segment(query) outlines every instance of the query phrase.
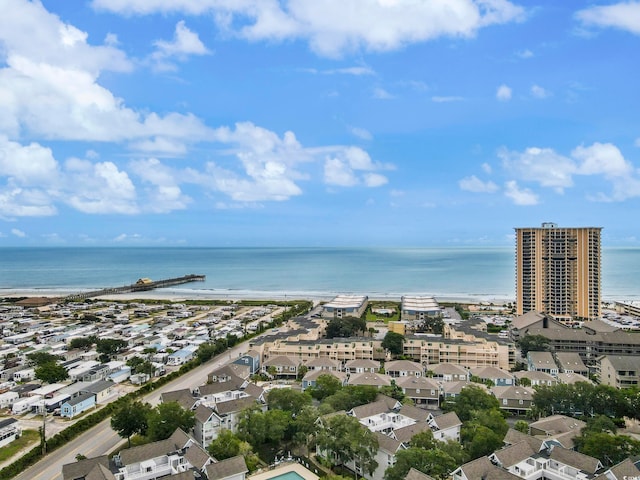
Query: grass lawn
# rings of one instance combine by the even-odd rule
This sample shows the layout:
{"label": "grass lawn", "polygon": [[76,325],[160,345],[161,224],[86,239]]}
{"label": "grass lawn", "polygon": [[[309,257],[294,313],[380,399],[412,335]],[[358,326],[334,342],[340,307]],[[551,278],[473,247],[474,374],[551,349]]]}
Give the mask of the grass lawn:
{"label": "grass lawn", "polygon": [[24,430],[21,436],[13,442],[5,446],[0,449],[0,462],[3,462],[11,458],[22,449],[30,446],[34,446],[40,442],[40,435],[38,431],[34,430]]}

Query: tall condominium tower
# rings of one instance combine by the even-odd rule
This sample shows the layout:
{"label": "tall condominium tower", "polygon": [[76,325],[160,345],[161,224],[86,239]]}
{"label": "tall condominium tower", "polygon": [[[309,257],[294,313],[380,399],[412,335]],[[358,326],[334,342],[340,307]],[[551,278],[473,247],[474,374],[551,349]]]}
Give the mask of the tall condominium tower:
{"label": "tall condominium tower", "polygon": [[553,223],[543,223],[541,227],[533,228],[516,228],[516,299],[517,313],[521,315],[530,311],[539,311],[550,315],[559,320],[592,320],[600,317],[601,299],[601,227],[561,228]]}

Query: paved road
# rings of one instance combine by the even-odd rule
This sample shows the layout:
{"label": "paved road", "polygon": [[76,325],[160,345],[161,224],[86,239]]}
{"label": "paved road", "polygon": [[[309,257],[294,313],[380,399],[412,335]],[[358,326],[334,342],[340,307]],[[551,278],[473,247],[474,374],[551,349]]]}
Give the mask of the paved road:
{"label": "paved road", "polygon": [[[106,419],[75,439],[68,443],[23,472],[14,479],[19,480],[62,480],[62,465],[76,461],[76,455],[81,454],[89,458],[111,453],[118,446],[126,442],[113,431],[110,426],[110,419]],[[248,342],[245,341],[190,372],[147,395],[141,399],[154,405],[159,403],[160,394],[164,392],[199,386],[206,383],[208,373],[244,353],[248,350]]]}

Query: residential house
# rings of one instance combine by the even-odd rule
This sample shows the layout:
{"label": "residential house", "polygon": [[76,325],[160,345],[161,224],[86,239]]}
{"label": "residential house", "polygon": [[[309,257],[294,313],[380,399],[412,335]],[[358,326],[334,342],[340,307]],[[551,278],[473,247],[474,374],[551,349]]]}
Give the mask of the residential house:
{"label": "residential house", "polygon": [[259,372],[260,370],[260,353],[254,350],[249,350],[243,355],[236,359],[232,362],[233,364],[243,366],[248,368],[248,374],[246,378]]}
{"label": "residential house", "polygon": [[115,474],[116,480],[153,480],[164,476],[180,474],[193,469],[201,476],[205,474],[207,466],[214,461],[207,453],[194,439],[179,428],[167,439],[122,450],[112,458],[119,472]]}
{"label": "residential house", "polygon": [[460,442],[460,433],[462,422],[454,411],[437,416],[430,413],[427,422],[433,433],[434,439],[441,441],[453,440],[459,442]]}
{"label": "residential house", "polygon": [[550,446],[557,445],[567,449],[574,449],[574,438],[579,435],[581,431],[587,424],[583,421],[563,415],[554,415],[542,418],[535,422],[530,423],[529,428],[529,434],[542,439]]}
{"label": "residential house", "polygon": [[527,379],[530,383],[532,387],[539,386],[553,386],[558,384],[559,382],[558,378],[551,375],[547,373],[540,371],[519,371],[513,373],[516,379],[518,384],[523,384],[522,379]]}
{"label": "residential house", "polygon": [[540,352],[534,351],[529,351],[527,354],[527,366],[529,371],[542,371],[556,377],[559,372],[559,369],[551,353],[544,351]]}
{"label": "residential house", "polygon": [[165,392],[160,395],[160,402],[162,403],[177,402],[183,409],[188,410],[194,410],[200,401],[198,398],[193,395],[191,389],[181,389],[176,391]]}
{"label": "residential house", "polygon": [[62,472],[63,480],[88,480],[92,479],[101,480],[111,480],[116,479],[110,469],[109,459],[107,455],[96,457],[82,459],[72,463],[66,464],[62,466]]}
{"label": "residential house", "polygon": [[397,360],[393,361],[385,362],[385,373],[393,378],[416,377],[420,377],[424,375],[424,367],[419,363],[407,360]]}
{"label": "residential house", "polygon": [[209,463],[206,467],[206,473],[208,480],[245,480],[248,469],[245,461],[243,455],[239,455],[234,457],[228,458],[220,461]]}
{"label": "residential house", "polygon": [[557,352],[555,355],[556,360],[561,372],[571,374],[579,374],[584,376],[588,376],[589,370],[578,353],[572,352]]}
{"label": "residential house", "polygon": [[640,478],[640,470],[636,464],[629,458],[628,458],[623,461],[608,469],[595,477],[595,480],[628,480]]}
{"label": "residential house", "polygon": [[444,382],[467,381],[469,380],[469,371],[460,365],[448,363],[439,363],[441,364],[429,365],[429,371],[433,373],[433,379]]}
{"label": "residential house", "polygon": [[362,373],[360,374],[351,375],[348,380],[348,385],[361,385],[374,386],[378,388],[385,386],[391,386],[393,379],[387,375],[378,373]]}
{"label": "residential house", "polygon": [[310,387],[315,387],[318,378],[323,375],[327,375],[332,376],[340,381],[343,386],[347,384],[347,374],[343,372],[338,371],[318,370],[309,370],[305,375],[302,380],[301,389],[303,391]]}
{"label": "residential house", "polygon": [[406,475],[404,480],[435,480],[430,476],[412,467]]}
{"label": "residential house", "polygon": [[564,373],[560,372],[557,377],[559,383],[567,384],[571,385],[580,382],[584,382],[593,385],[595,384],[591,379],[579,374],[573,373]]}
{"label": "residential house", "polygon": [[90,393],[94,395],[96,399],[96,403],[99,404],[104,403],[107,399],[112,393],[115,386],[114,382],[103,380],[91,384],[86,387],[83,391]]}
{"label": "residential house", "polygon": [[485,456],[469,462],[459,467],[451,473],[452,480],[479,480],[483,479],[492,480],[521,480],[521,477],[515,475],[495,465]]}
{"label": "residential house", "polygon": [[170,354],[167,358],[167,365],[172,366],[179,366],[184,364],[188,362],[194,358],[198,347],[194,345],[187,345],[187,346]]}
{"label": "residential house", "polygon": [[458,397],[463,389],[471,385],[482,388],[488,391],[487,386],[483,384],[473,383],[466,381],[454,381],[452,382],[442,382],[440,386],[440,391],[442,398],[444,402],[454,401],[456,397]]}
{"label": "residential house", "polygon": [[341,362],[332,359],[327,357],[318,357],[312,359],[305,363],[305,365],[308,369],[309,372],[313,371],[332,372],[336,372],[341,370]]}
{"label": "residential house", "polygon": [[390,397],[383,395],[378,395],[376,401],[356,407],[346,413],[358,419],[361,424],[373,432],[381,432],[387,435],[394,430],[417,422],[411,418],[398,413],[402,406],[400,402]]}
{"label": "residential house", "polygon": [[299,362],[295,359],[285,356],[276,356],[265,361],[262,366],[263,373],[273,372],[275,377],[280,378],[296,378],[298,373]]}
{"label": "residential house", "polygon": [[353,359],[355,360],[350,360],[345,363],[345,372],[351,375],[355,374],[368,373],[377,373],[380,369],[380,362],[376,360],[364,359]]}
{"label": "residential house", "polygon": [[60,408],[60,415],[63,417],[72,418],[88,410],[96,405],[95,396],[93,393],[85,392],[77,395],[69,399],[62,404]]}
{"label": "residential house", "polygon": [[596,367],[598,371],[600,383],[622,389],[636,387],[640,385],[640,356],[620,355],[605,355],[597,358],[596,363]]}
{"label": "residential house", "polygon": [[18,438],[19,438],[22,432],[18,420],[11,418],[5,419],[0,419],[0,448],[5,446],[9,444]]}
{"label": "residential house", "polygon": [[214,440],[218,437],[222,423],[220,418],[212,407],[211,407],[200,404],[195,408],[194,414],[195,418],[195,423],[193,429],[194,437],[202,447],[206,447]]}
{"label": "residential house", "polygon": [[494,386],[510,386],[515,384],[515,379],[514,375],[507,371],[496,367],[488,366],[486,367],[474,367],[470,369],[471,376],[480,381],[485,382],[489,381],[493,383]]}
{"label": "residential house", "polygon": [[248,396],[240,399],[217,403],[213,407],[220,420],[220,428],[224,428],[236,432],[240,416],[244,409],[257,405],[263,410],[266,410],[267,406],[259,401],[253,396]]}
{"label": "residential house", "polygon": [[503,387],[491,387],[490,391],[498,400],[500,405],[500,409],[504,410],[514,415],[522,415],[531,410],[533,403],[533,396],[535,392],[532,388],[521,386],[505,386]]}
{"label": "residential house", "polygon": [[416,405],[437,408],[440,403],[440,388],[438,384],[430,378],[424,377],[406,377],[401,379],[398,379],[397,384],[402,390],[405,395],[414,401]]}

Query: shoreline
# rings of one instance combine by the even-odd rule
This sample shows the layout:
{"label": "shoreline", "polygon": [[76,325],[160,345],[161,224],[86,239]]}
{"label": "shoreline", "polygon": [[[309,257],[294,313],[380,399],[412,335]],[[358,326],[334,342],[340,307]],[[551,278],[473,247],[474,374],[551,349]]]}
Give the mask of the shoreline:
{"label": "shoreline", "polygon": [[[403,295],[422,296],[432,296],[440,303],[493,304],[500,305],[514,302],[514,298],[502,297],[494,297],[490,295],[471,295],[457,294],[445,295],[435,295],[420,293],[397,294],[393,293],[379,293],[371,294],[348,292],[292,292],[294,293],[259,291],[223,291],[201,290],[178,291],[174,289],[144,291],[107,295],[93,298],[107,301],[154,300],[162,300],[176,302],[191,300],[226,300],[230,301],[251,300],[275,300],[279,301],[296,300],[329,301],[339,294],[368,296],[370,301],[389,301],[400,302]],[[0,299],[16,297],[35,298],[33,297],[57,298],[82,292],[81,290],[73,289],[59,289],[37,288],[32,289],[18,288],[0,289]]]}

